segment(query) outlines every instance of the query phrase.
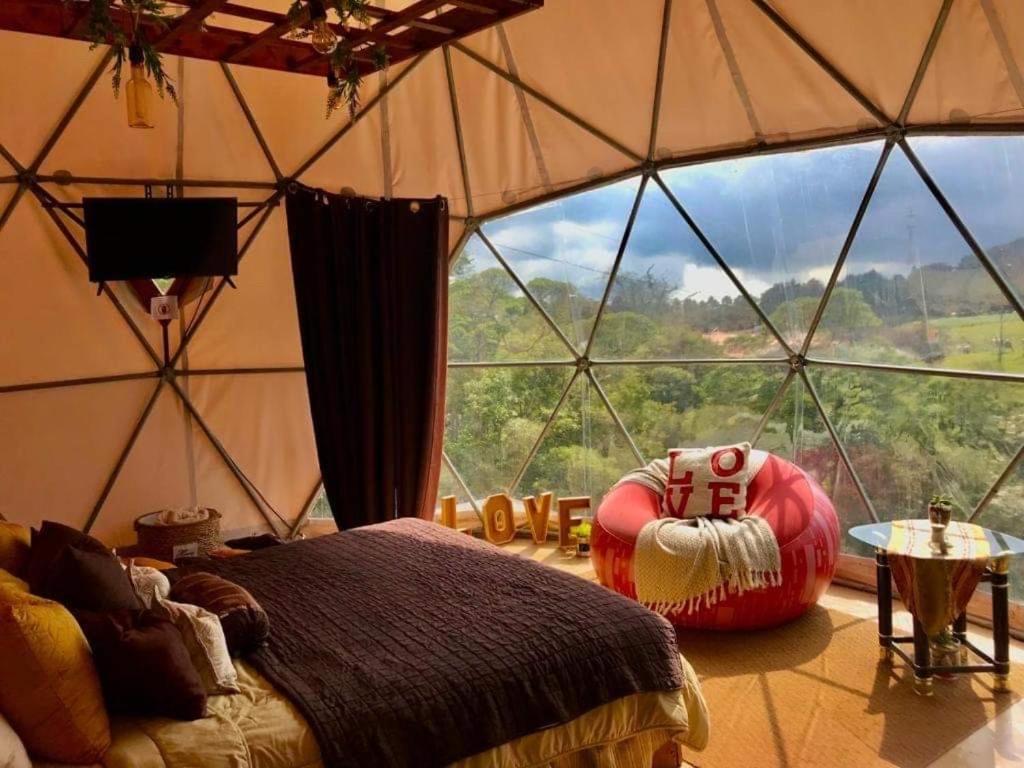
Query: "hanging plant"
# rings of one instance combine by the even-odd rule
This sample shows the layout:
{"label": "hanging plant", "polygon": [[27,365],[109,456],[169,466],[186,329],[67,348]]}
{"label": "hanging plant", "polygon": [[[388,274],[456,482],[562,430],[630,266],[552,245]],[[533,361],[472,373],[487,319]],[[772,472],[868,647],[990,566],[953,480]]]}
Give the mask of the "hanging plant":
{"label": "hanging plant", "polygon": [[113,14],[114,0],[88,0],[87,38],[92,42],[91,49],[101,45],[109,44],[113,50],[112,85],[116,96],[120,92],[125,60],[141,58],[142,65],[154,82],[158,93],[162,98],[165,91],[176,104],[177,94],[172,80],[165,72],[161,55],[152,42],[146,39],[143,26],[147,25],[162,31],[168,27],[165,3],[160,0],[121,0],[118,7],[129,18],[127,27],[115,19]]}
{"label": "hanging plant", "polygon": [[[350,117],[354,117],[359,107],[359,93],[362,82],[362,75],[356,62],[353,47],[347,38],[340,39],[326,16],[328,8],[333,9],[337,15],[344,35],[349,29],[349,24],[352,19],[368,26],[370,21],[368,0],[294,0],[288,9],[287,16],[292,26],[290,37],[294,39],[309,39],[313,47],[317,52],[329,57],[328,74],[327,117],[346,104]],[[373,69],[382,69],[388,65],[388,57],[385,46],[380,43],[371,50]]]}

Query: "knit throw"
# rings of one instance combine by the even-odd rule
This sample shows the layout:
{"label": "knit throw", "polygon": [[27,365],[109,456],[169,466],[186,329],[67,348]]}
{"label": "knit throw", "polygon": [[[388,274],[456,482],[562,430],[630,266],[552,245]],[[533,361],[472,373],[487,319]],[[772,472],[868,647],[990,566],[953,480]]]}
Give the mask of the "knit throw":
{"label": "knit throw", "polygon": [[[718,519],[703,517],[688,519],[664,518],[650,522],[640,530],[634,554],[634,573],[638,601],[657,612],[666,615],[682,610],[689,612],[712,606],[730,594],[782,584],[781,559],[778,544],[771,527],[761,517],[747,516],[739,519]],[[657,460],[625,476],[620,482],[635,482],[663,495],[668,472],[667,460]]]}

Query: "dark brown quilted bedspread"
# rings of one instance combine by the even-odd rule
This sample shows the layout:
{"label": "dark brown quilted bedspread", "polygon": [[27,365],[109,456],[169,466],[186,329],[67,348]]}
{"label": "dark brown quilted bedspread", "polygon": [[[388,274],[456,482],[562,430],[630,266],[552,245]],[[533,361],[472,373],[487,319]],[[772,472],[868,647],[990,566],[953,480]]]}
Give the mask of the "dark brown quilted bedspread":
{"label": "dark brown quilted bedspread", "polygon": [[425,521],[404,519],[256,552],[206,568],[248,588],[269,614],[272,631],[269,644],[249,658],[259,671],[296,704],[316,733],[327,768],[393,766],[442,766],[553,724],[563,723],[603,703],[634,693],[679,689],[683,680],[673,629],[663,618],[598,585],[506,553],[485,543]]}

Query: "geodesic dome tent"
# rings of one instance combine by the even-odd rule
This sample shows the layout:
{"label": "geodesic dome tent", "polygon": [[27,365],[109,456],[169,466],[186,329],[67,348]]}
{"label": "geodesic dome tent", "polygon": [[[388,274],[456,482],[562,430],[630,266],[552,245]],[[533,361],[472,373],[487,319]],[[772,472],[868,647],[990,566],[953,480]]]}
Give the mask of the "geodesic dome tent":
{"label": "geodesic dome tent", "polygon": [[[298,534],[319,494],[319,475],[304,381],[281,194],[289,181],[370,196],[446,196],[453,216],[448,424],[442,489],[469,507],[496,491],[601,495],[621,473],[671,446],[749,439],[812,470],[831,493],[847,524],[919,513],[932,491],[951,491],[968,516],[1019,533],[1024,392],[1024,235],[1020,225],[1024,183],[1024,7],[1010,0],[934,0],[821,3],[804,0],[643,0],[547,0],[543,7],[395,63],[364,81],[361,111],[325,117],[322,77],[247,65],[220,43],[231,35],[266,35],[285,0],[239,0],[233,3],[170,3],[191,24],[185,56],[166,55],[181,103],[159,102],[153,131],[130,130],[106,80],[107,50],[48,36],[64,28],[48,0],[14,0],[0,10],[0,103],[0,435],[0,515],[18,522],[60,519],[119,545],[133,540],[132,520],[156,508],[202,504],[222,511],[225,530]],[[238,196],[243,257],[235,291],[219,282],[188,287],[164,357],[160,327],[147,315],[150,295],[176,287],[114,284],[100,297],[87,281],[78,208],[83,195],[142,194],[145,186],[185,194]],[[515,2],[413,3],[388,0],[381,13],[422,6],[421,30]]]}

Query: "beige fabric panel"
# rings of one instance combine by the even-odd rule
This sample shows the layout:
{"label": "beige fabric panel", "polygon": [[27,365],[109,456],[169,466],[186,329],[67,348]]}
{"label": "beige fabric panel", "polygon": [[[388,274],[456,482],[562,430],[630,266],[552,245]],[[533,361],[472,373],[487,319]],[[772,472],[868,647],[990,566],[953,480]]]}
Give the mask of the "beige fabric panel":
{"label": "beige fabric panel", "polygon": [[[383,124],[383,114],[379,106],[358,119],[355,125],[304,173],[299,180],[304,184],[337,193],[347,188],[359,196],[376,197],[384,196],[386,192],[384,181],[384,159],[381,140]],[[343,109],[331,118],[338,128],[348,120],[347,113]],[[424,126],[424,130],[432,130],[434,126]],[[313,146],[307,154],[312,155]],[[367,78],[368,82],[376,78]]]}
{"label": "beige fabric panel", "polygon": [[[981,2],[964,2],[960,0],[954,3],[910,114],[910,123],[940,123],[997,122],[1024,119],[1024,109],[1012,82]],[[1001,20],[1006,19],[1009,23],[1005,32],[1019,31],[1022,25],[1020,3],[993,3]],[[1018,39],[1013,45],[1019,52],[1023,44]]]}
{"label": "beige fabric panel", "polygon": [[[122,546],[136,542],[133,521],[139,516],[163,508],[187,506],[191,503],[188,460],[183,412],[177,397],[166,384],[124,465],[90,533],[111,546]],[[129,433],[117,440],[116,450],[123,449]]]}
{"label": "beige fabric panel", "polygon": [[[129,127],[126,116],[126,96],[123,90],[116,99],[112,93],[109,73],[105,73],[98,80],[40,168],[43,173],[51,174],[59,170],[69,171],[78,176],[146,178],[174,178],[176,169],[178,108],[169,97],[152,99],[151,113],[154,121],[154,129],[142,130]],[[166,64],[171,78],[176,77],[177,57],[167,57]],[[69,73],[81,71],[71,66],[65,70]],[[128,82],[127,66],[122,81]],[[47,45],[56,45],[53,41],[47,40]]]}
{"label": "beige fabric panel", "polygon": [[[221,527],[224,532],[244,534],[268,531],[267,523],[194,420],[187,420],[179,397],[166,385],[129,456],[91,532],[110,546],[134,544],[133,521],[141,515],[160,509],[197,505],[216,508],[222,515]],[[195,464],[195,497],[193,491],[190,454]]]}
{"label": "beige fabric panel", "polygon": [[[326,115],[327,84],[319,78],[295,76],[287,73],[242,66],[232,66],[232,71],[278,164],[285,175],[291,175],[323,145],[349,122],[349,115],[344,107],[330,115]],[[344,182],[328,175],[323,185],[333,191],[347,184],[359,190],[360,185],[376,189],[380,186],[381,170],[379,164],[372,179],[352,178]],[[364,79],[360,97],[363,104],[369,103],[378,94],[379,80],[376,76]],[[405,62],[389,68],[389,77],[393,80],[410,64]],[[313,185],[325,176],[315,174],[302,180]],[[379,123],[373,139],[379,144]],[[360,122],[367,120],[379,107],[366,115]],[[349,161],[360,162],[360,157],[352,156]]]}
{"label": "beige fabric panel", "polygon": [[426,57],[399,87],[387,96],[392,178],[392,197],[432,197],[440,194],[448,199],[453,213],[465,215],[466,205],[448,84],[442,51],[436,50]]}
{"label": "beige fabric panel", "polygon": [[727,36],[735,53],[736,63],[746,85],[752,107],[766,139],[772,141],[824,135],[878,125],[877,121],[761,12],[751,3],[716,0]]}
{"label": "beige fabric panel", "polygon": [[219,63],[190,59],[185,61],[185,76],[180,95],[184,118],[184,138],[182,150],[184,178],[195,179],[274,181],[274,175]]}
{"label": "beige fabric panel", "polygon": [[[288,241],[286,217],[283,204],[272,212],[239,266],[239,273],[235,279],[238,290],[227,287],[222,291],[188,346],[188,366],[197,369],[223,368],[301,366],[303,362],[296,310]],[[195,310],[190,306],[190,316]]]}
{"label": "beige fabric panel", "polygon": [[662,100],[655,156],[659,159],[703,150],[752,144],[755,137],[734,84],[705,0],[674,0],[666,57]]}
{"label": "beige fabric panel", "polygon": [[774,0],[772,5],[804,38],[820,52],[863,93],[893,120],[900,112],[942,4],[942,0],[917,0],[913,2],[893,2],[889,0],[846,0],[840,3],[823,3],[818,0]]}
{"label": "beige fabric panel", "polygon": [[37,527],[44,518],[76,527],[84,526],[119,455],[156,384],[151,379],[8,394],[0,395],[0,435],[4,436],[4,449],[0,466],[0,513],[7,520]]}
{"label": "beige fabric panel", "polygon": [[[622,24],[608,22],[622,12],[621,3],[611,0],[558,0],[547,4],[543,12],[527,14],[507,24],[505,29],[515,66],[521,79],[642,156],[647,155],[663,12],[663,0],[648,0],[632,3],[623,24],[628,24],[629,34],[624,34]],[[504,51],[494,45],[496,30],[489,30],[467,39],[466,45],[508,72],[512,68]],[[630,109],[609,109],[610,104],[630,104]]]}
{"label": "beige fabric panel", "polygon": [[[272,529],[256,504],[247,494],[238,480],[196,422],[192,419],[192,449],[195,461],[197,502],[199,506],[216,508],[222,516],[221,531],[225,538],[254,535],[271,531]],[[272,454],[275,450],[274,445],[265,443],[257,448],[261,451]],[[273,532],[280,534],[286,533],[283,524],[276,522]],[[241,411],[235,411],[232,405],[233,418],[244,418]],[[283,459],[275,453],[272,457],[277,460]],[[216,437],[223,443],[223,438],[215,432]],[[255,483],[256,479],[250,476],[250,480]],[[231,456],[237,462],[238,458]]]}
{"label": "beige fabric panel", "polygon": [[[20,33],[3,32],[1,46],[7,65],[0,79],[0,141],[25,167],[33,161],[103,56],[103,50],[90,51],[88,43],[67,41],[58,42],[48,38]],[[110,99],[109,82],[99,86]]]}
{"label": "beige fabric panel", "polygon": [[192,401],[231,456],[277,510],[290,521],[298,518],[302,506],[319,479],[318,461],[309,406],[305,376],[301,373],[201,376],[189,377],[189,384]]}
{"label": "beige fabric panel", "polygon": [[89,283],[87,268],[54,225],[33,196],[26,194],[19,202],[5,228],[0,231],[0,342],[0,385],[7,385],[151,371],[154,365],[107,297],[96,297],[95,286]]}
{"label": "beige fabric panel", "polygon": [[[522,92],[521,102],[513,85],[457,50],[452,50],[452,66],[460,105],[470,181],[477,215],[481,215],[556,189],[635,166],[637,162],[560,115],[539,101]],[[500,54],[497,37],[488,38],[491,51],[485,57],[496,61]],[[535,144],[527,125],[532,126]]]}

